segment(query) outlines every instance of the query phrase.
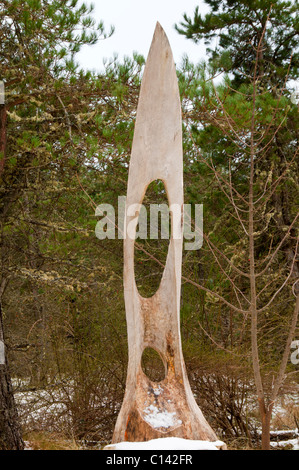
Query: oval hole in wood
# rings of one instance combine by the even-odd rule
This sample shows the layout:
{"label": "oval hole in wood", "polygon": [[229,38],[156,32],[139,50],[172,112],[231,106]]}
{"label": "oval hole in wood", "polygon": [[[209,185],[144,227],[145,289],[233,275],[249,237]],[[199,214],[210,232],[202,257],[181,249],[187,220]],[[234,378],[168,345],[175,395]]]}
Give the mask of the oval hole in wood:
{"label": "oval hole in wood", "polygon": [[159,353],[153,348],[148,347],[144,349],[141,360],[141,366],[144,374],[153,382],[160,382],[165,379],[167,372],[165,366],[161,357]]}
{"label": "oval hole in wood", "polygon": [[[142,204],[143,208],[143,216],[140,211],[137,228],[137,237],[139,233],[141,238],[136,238],[134,253],[134,267],[136,284],[140,295],[145,298],[152,297],[158,289],[160,284],[166,262],[170,237],[171,237],[171,216],[169,213],[169,208],[168,199],[165,186],[162,180],[155,180],[148,186]],[[144,224],[140,225],[146,216],[146,230],[144,230]]]}

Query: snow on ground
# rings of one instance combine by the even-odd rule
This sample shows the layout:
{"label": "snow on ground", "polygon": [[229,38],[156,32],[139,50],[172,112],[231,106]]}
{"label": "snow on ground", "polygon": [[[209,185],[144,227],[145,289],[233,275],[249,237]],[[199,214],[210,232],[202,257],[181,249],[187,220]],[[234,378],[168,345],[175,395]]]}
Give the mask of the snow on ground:
{"label": "snow on ground", "polygon": [[290,440],[275,442],[271,442],[271,447],[280,448],[292,447],[292,450],[299,450],[299,439],[288,439]]}
{"label": "snow on ground", "polygon": [[226,445],[221,441],[209,442],[211,441],[191,440],[181,438],[171,437],[166,438],[160,438],[147,441],[143,442],[123,442],[106,446],[103,450],[219,450]]}
{"label": "snow on ground", "polygon": [[33,450],[29,441],[24,441],[25,446],[24,449],[25,451],[29,451]]}
{"label": "snow on ground", "polygon": [[15,397],[23,427],[29,427],[34,423],[39,422],[40,425],[45,428],[49,428],[49,423],[55,423],[54,430],[65,423],[70,419],[70,414],[65,402],[65,398],[62,391],[56,390],[55,391],[49,390],[34,390],[36,391],[19,392],[15,393]]}
{"label": "snow on ground", "polygon": [[[271,438],[271,447],[274,448],[289,448],[292,450],[299,450],[299,430],[297,429],[290,429],[286,430],[282,430],[272,431],[270,432]],[[289,439],[284,440],[281,438],[285,437]]]}
{"label": "snow on ground", "polygon": [[[29,385],[25,383],[16,388],[15,398],[19,409],[19,414],[23,427],[36,429],[37,427],[55,432],[71,425],[72,421],[70,406],[74,387],[71,382],[56,385],[47,389],[26,391],[19,391]],[[295,450],[299,450],[299,430],[293,430],[293,435],[289,436],[293,429],[288,429],[290,413],[293,413],[293,407],[298,408],[299,402],[299,386],[295,384],[291,392],[284,394],[277,402],[273,411],[273,418],[277,420],[272,432],[271,443],[272,448],[282,448],[287,447]],[[134,448],[129,446],[136,446],[136,449],[150,448],[147,446],[155,445],[152,448],[170,449],[191,449],[184,446],[198,446],[198,450],[205,446],[210,448],[210,446],[218,448],[215,443],[200,441],[169,440],[174,438],[163,438],[161,443],[158,439],[153,442],[127,443],[117,444],[123,448]],[[157,407],[153,405],[149,405],[144,411],[144,418],[153,428],[166,427],[170,427],[176,424],[180,424],[175,412],[162,411]],[[102,401],[102,407],[110,405],[105,403],[105,399],[103,396]],[[154,394],[159,395],[161,391],[158,388]],[[27,450],[30,450],[30,443],[27,443]]]}

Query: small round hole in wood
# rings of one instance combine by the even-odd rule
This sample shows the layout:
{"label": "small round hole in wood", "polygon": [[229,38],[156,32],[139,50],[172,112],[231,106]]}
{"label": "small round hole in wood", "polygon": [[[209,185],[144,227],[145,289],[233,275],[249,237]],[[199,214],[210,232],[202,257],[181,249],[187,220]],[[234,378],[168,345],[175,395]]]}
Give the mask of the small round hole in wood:
{"label": "small round hole in wood", "polygon": [[162,359],[159,353],[153,348],[148,347],[144,349],[141,360],[141,365],[143,373],[153,382],[159,382],[165,379],[166,375],[166,369]]}

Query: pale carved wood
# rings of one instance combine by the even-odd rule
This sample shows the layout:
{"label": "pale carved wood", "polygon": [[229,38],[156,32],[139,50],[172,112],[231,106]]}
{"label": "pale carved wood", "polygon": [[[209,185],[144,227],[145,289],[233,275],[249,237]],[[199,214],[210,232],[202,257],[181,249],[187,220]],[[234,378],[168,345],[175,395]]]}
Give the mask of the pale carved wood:
{"label": "pale carved wood", "polygon": [[[181,208],[181,217],[172,220],[181,236],[175,239],[171,236],[165,269],[159,288],[153,297],[147,298],[141,297],[137,289],[134,273],[134,237],[126,236],[124,242],[124,287],[129,353],[127,380],[125,394],[121,410],[118,417],[113,436],[113,443],[124,441],[143,441],[157,438],[174,436],[187,439],[216,441],[217,437],[205,419],[193,396],[187,376],[182,352],[180,330],[180,301],[183,221],[183,162],[181,108],[175,65],[168,40],[162,28],[158,22],[155,32],[144,72],[139,99],[128,179],[126,210],[134,204],[141,204],[148,186],[153,181],[159,179],[163,181],[166,189],[169,205],[176,204]],[[158,383],[151,381],[143,372],[141,365],[142,354],[146,347],[151,347],[159,353],[165,366],[165,379]],[[135,213],[125,218],[125,231],[133,225],[135,234],[138,218]],[[162,425],[159,428],[159,418]]]}

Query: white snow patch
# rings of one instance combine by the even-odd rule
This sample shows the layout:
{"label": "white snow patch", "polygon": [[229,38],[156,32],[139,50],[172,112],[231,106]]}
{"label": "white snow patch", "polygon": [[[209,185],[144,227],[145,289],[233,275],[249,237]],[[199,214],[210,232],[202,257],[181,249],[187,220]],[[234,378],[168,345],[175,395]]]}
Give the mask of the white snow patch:
{"label": "white snow patch", "polygon": [[163,411],[159,410],[156,406],[150,404],[144,411],[145,413],[144,420],[154,428],[160,428],[162,427],[167,428],[178,424],[182,424],[181,420],[176,419],[176,413],[174,412]]}
{"label": "white snow patch", "polygon": [[162,389],[160,385],[158,385],[158,386],[154,391],[155,396],[159,396],[161,392],[162,393],[163,391],[163,387]]}
{"label": "white snow patch", "polygon": [[283,447],[292,446],[293,448],[293,450],[299,450],[299,440],[297,439],[288,439],[290,440],[276,442],[272,442],[270,443],[271,447]]}
{"label": "white snow patch", "polygon": [[26,451],[30,451],[28,450],[32,451],[33,449],[31,446],[29,441],[24,441],[24,446],[25,444],[24,449]]}
{"label": "white snow patch", "polygon": [[289,430],[284,430],[270,431],[270,435],[273,434],[276,436],[277,435],[282,436],[280,435],[290,434],[294,434],[294,435],[299,437],[299,431],[296,429],[291,429]]}
{"label": "white snow patch", "polygon": [[222,448],[226,448],[225,444],[221,441],[209,442],[211,441],[191,440],[174,437],[168,437],[166,438],[160,438],[147,441],[143,442],[123,442],[106,446],[103,450],[171,450],[219,450]]}

